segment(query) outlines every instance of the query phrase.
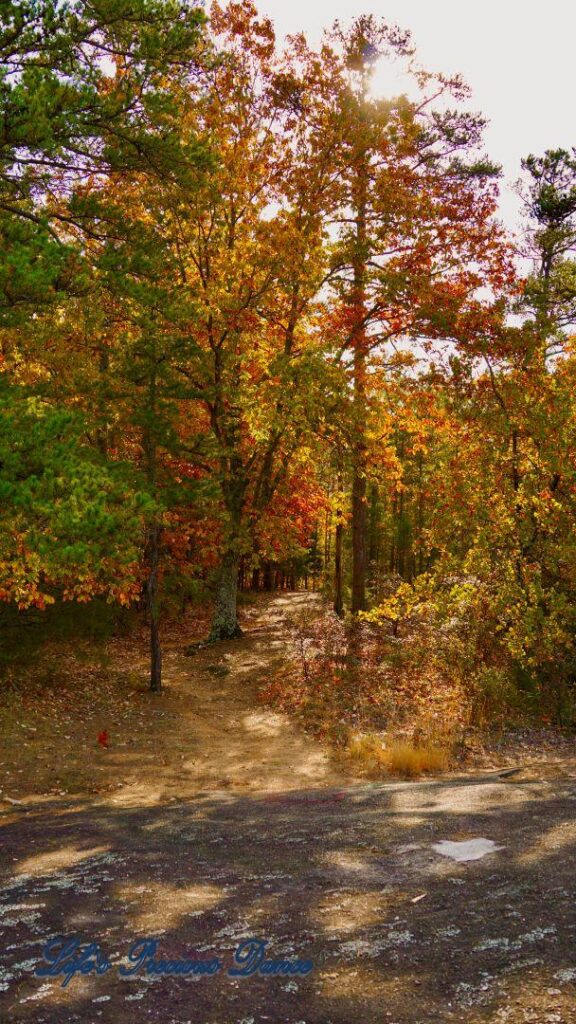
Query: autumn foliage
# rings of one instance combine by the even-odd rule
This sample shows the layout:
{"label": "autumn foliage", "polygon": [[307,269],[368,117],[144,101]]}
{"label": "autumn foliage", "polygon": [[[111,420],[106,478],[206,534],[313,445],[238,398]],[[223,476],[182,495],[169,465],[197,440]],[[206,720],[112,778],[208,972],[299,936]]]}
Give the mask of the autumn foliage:
{"label": "autumn foliage", "polygon": [[[145,609],[151,632],[152,688],[161,688],[161,614],[170,597],[208,596],[213,603],[211,642],[239,636],[238,590],[316,585],[333,602],[343,661],[328,651],[324,674],[294,678],[292,700],[309,706],[353,700],[354,686],[387,716],[395,686],[406,686],[413,708],[442,691],[454,705],[490,719],[504,703],[573,721],[576,666],[576,460],[574,323],[576,319],[576,159],[561,149],[523,162],[527,230],[523,262],[498,218],[498,170],[482,151],[483,119],[469,110],[466,84],[420,68],[408,34],[368,16],[332,28],[317,51],[300,35],[279,46],[271,23],[248,1],[212,5],[207,18],[188,4],[140,1],[131,6],[42,3],[6,4],[0,17],[4,138],[0,152],[0,600],[25,609],[98,597]],[[414,82],[410,96],[375,97],[370,89],[374,64],[401,59]],[[360,684],[354,645],[363,628],[384,663]]]}

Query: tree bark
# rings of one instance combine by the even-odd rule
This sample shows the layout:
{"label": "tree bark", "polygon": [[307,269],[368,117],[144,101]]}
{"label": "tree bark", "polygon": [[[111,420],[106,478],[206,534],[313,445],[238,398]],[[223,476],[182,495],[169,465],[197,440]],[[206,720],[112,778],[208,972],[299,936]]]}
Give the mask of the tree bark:
{"label": "tree bark", "polygon": [[232,459],[222,486],[224,502],[228,517],[227,527],[224,542],[224,552],[220,565],[217,582],[215,600],[215,607],[208,640],[212,642],[242,637],[242,632],[238,624],[237,611],[238,579],[241,556],[241,543],[243,515],[247,482],[242,472],[241,460]]}
{"label": "tree bark", "polygon": [[216,591],[215,611],[213,616],[209,638],[209,642],[238,638],[243,635],[238,623],[237,614],[237,597],[238,587],[239,555],[235,546],[230,546],[224,555],[220,567]]}
{"label": "tree bark", "polygon": [[366,490],[367,461],[366,418],[367,409],[366,374],[367,340],[366,335],[366,275],[367,257],[368,155],[361,124],[355,164],[356,170],[356,180],[354,184],[355,232],[353,260],[353,278],[352,301],[355,323],[352,340],[353,354],[353,370],[354,438],[352,454],[353,473],[352,490],[352,585],[351,610],[353,614],[365,610],[366,604],[365,594],[367,561],[367,513]]}
{"label": "tree bark", "polygon": [[336,513],[337,519],[335,533],[335,559],[334,582],[334,610],[337,615],[343,616],[343,582],[342,559],[343,526],[341,517],[342,513],[339,508]]}
{"label": "tree bark", "polygon": [[358,437],[356,447],[352,494],[352,591],[351,610],[353,614],[366,609],[366,566],[367,562],[366,551],[367,515],[366,488],[366,470],[365,449],[363,445],[363,438]]}
{"label": "tree bark", "polygon": [[[147,606],[150,634],[150,691],[159,692],[162,687],[162,654],[160,638],[160,614],[158,597],[159,582],[160,540],[162,525],[155,519],[150,525],[147,540],[148,574],[146,582]],[[143,448],[147,479],[152,494],[156,496],[157,474],[157,447],[154,432],[157,398],[156,364],[155,364],[148,383],[148,406],[147,411],[149,418],[143,437]]]}
{"label": "tree bark", "polygon": [[264,590],[268,592],[272,591],[273,587],[273,581],[272,566],[270,561],[265,561],[263,569],[263,586]]}
{"label": "tree bark", "polygon": [[150,691],[159,692],[162,687],[162,655],[159,629],[160,621],[158,599],[158,578],[159,554],[161,527],[158,523],[153,523],[149,530],[148,545],[149,572],[146,586],[147,594],[147,604],[150,632]]}
{"label": "tree bark", "polygon": [[[329,524],[330,516],[329,511],[326,511],[324,529],[324,571],[327,575],[330,566],[331,558],[331,550],[330,546],[331,532],[329,528]],[[327,493],[330,497],[330,488]]]}

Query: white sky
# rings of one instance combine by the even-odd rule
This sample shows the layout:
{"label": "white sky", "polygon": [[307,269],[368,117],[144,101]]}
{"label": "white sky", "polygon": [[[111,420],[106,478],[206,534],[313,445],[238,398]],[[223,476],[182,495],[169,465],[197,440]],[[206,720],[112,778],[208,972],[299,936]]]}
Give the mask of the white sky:
{"label": "white sky", "polygon": [[323,27],[329,27],[336,18],[344,23],[360,13],[373,13],[412,32],[419,61],[428,70],[462,74],[474,91],[469,108],[481,111],[490,122],[485,135],[485,148],[490,157],[503,165],[501,212],[506,223],[513,228],[518,224],[519,201],[509,187],[520,175],[520,159],[530,153],[540,154],[547,148],[576,146],[576,99],[575,78],[576,4],[571,0],[482,0],[380,0],[255,0],[259,11],[273,19],[279,37],[303,30],[313,44],[319,41]]}

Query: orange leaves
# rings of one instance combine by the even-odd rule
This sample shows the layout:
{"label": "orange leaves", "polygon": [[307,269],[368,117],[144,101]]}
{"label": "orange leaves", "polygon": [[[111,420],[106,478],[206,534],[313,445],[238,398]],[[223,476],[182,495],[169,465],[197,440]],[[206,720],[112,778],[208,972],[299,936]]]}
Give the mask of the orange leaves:
{"label": "orange leaves", "polygon": [[275,494],[264,512],[253,517],[253,527],[260,551],[270,553],[277,560],[282,560],[290,557],[309,545],[313,532],[317,525],[320,514],[328,508],[328,498],[323,488],[316,478],[316,471],[313,465],[302,460],[296,472],[288,477]]}

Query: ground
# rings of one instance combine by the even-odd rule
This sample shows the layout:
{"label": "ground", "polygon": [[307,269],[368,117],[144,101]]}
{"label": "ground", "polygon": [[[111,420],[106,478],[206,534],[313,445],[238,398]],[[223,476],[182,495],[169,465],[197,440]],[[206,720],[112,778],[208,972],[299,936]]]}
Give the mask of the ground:
{"label": "ground", "polygon": [[[146,663],[143,646],[137,663],[127,641],[111,643],[101,685],[93,667],[85,669],[93,700],[67,683],[70,665],[63,661],[59,692],[53,695],[62,729],[46,735],[47,705],[12,722],[4,753],[0,911],[0,1022],[44,1024],[161,1021],[165,1024],[408,1024],[461,1021],[471,1024],[576,1023],[576,925],[574,873],[576,774],[569,763],[504,777],[488,770],[415,782],[372,782],[356,777],[287,717],[263,706],[257,694],[287,653],[286,613],[313,607],[314,598],[296,593],[258,604],[246,615],[246,638],[187,654],[181,631],[169,635],[165,660],[166,693],[153,699],[143,692],[139,675]],[[46,941],[59,935],[97,942],[113,966],[103,974],[76,975],[65,988],[61,978],[35,977]],[[224,967],[212,977],[119,976],[118,967],[136,938],[156,938],[158,959],[221,958]],[[251,936],[266,941],[268,958],[313,961],[307,976],[233,978],[226,973],[237,945]],[[459,861],[448,855],[461,848],[442,845],[481,839],[479,859]],[[125,699],[113,706],[106,700],[110,678],[116,685],[125,674]],[[97,732],[107,731],[109,747],[96,743]],[[75,706],[62,717],[62,700]]]}

